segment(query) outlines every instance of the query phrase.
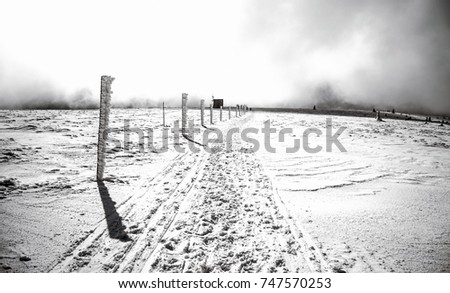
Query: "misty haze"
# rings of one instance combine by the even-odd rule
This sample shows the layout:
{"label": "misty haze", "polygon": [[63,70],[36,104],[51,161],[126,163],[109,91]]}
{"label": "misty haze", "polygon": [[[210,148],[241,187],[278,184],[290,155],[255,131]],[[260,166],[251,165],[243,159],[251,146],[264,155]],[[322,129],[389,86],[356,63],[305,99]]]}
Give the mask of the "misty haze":
{"label": "misty haze", "polygon": [[247,273],[376,273],[380,272],[413,273],[450,272],[450,25],[450,1],[299,0],[87,1],[23,1],[1,1],[0,7],[0,269],[2,273],[60,272]]}

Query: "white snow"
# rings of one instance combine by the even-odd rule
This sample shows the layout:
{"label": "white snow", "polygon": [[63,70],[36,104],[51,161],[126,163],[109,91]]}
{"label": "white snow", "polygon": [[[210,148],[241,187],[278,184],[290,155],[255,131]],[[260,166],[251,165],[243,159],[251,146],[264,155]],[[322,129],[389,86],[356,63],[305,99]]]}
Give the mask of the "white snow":
{"label": "white snow", "polygon": [[[263,134],[256,135],[262,147],[255,153],[251,151],[251,144],[243,141],[235,134],[231,151],[225,151],[222,143],[213,144],[213,153],[189,151],[187,139],[181,138],[179,145],[187,148],[185,153],[177,153],[172,146],[173,132],[168,128],[169,142],[168,152],[150,151],[145,138],[144,153],[139,152],[138,134],[131,134],[130,152],[114,151],[111,144],[107,154],[104,186],[95,182],[98,110],[74,111],[13,111],[1,110],[0,115],[0,182],[0,270],[14,272],[275,272],[345,271],[350,272],[450,272],[449,127],[436,124],[388,119],[381,123],[372,118],[333,116],[333,133],[341,126],[348,127],[339,139],[348,152],[341,152],[334,147],[332,152],[308,153],[303,149],[289,155],[284,150],[309,127],[316,127],[325,133],[325,116],[294,113],[250,112],[239,118],[223,115],[224,121],[219,121],[218,109],[214,115],[214,125],[225,133],[230,128],[263,127],[263,122],[270,119],[277,130],[292,126],[295,132],[280,143],[274,133],[270,144],[279,150],[272,154],[263,149]],[[162,111],[158,109],[111,109],[110,127],[123,128],[123,119],[129,119],[131,128],[147,129],[152,128],[159,149],[163,132]],[[189,109],[188,115],[202,131],[191,138],[202,144],[201,135],[207,129],[200,126],[200,109]],[[173,125],[174,120],[181,120],[181,110],[168,108],[166,112],[166,125]],[[310,135],[310,144],[325,146],[325,136]],[[109,136],[123,141],[123,131]],[[20,260],[21,255],[29,257],[29,261]],[[204,121],[209,121],[208,110]]]}

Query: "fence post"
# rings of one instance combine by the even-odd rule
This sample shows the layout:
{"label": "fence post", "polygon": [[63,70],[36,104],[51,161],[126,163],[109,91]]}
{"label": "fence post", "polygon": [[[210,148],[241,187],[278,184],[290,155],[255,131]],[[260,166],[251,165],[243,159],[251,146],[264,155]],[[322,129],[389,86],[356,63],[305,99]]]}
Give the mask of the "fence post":
{"label": "fence post", "polygon": [[224,107],[220,106],[220,121],[222,121],[222,108]]}
{"label": "fence post", "polygon": [[185,134],[187,129],[187,104],[188,94],[186,93],[182,93],[182,134]]}
{"label": "fence post", "polygon": [[165,118],[165,106],[164,101],[162,105],[163,117],[163,127],[167,126],[166,125]]}
{"label": "fence post", "polygon": [[210,124],[213,124],[213,105],[211,102],[210,107]]}
{"label": "fence post", "polygon": [[98,139],[97,160],[97,181],[102,181],[104,173],[105,165],[105,158],[106,142],[108,138],[109,117],[112,91],[111,90],[111,85],[114,80],[114,77],[103,75],[105,76],[101,76],[100,104],[99,123]]}
{"label": "fence post", "polygon": [[229,115],[229,120],[231,120],[231,106],[229,106],[228,109],[228,115],[229,113],[228,117]]}
{"label": "fence post", "polygon": [[235,112],[237,118],[238,116],[238,105],[236,105]]}
{"label": "fence post", "polygon": [[200,103],[201,119],[201,126],[204,126],[204,101],[206,100],[202,99],[201,99]]}

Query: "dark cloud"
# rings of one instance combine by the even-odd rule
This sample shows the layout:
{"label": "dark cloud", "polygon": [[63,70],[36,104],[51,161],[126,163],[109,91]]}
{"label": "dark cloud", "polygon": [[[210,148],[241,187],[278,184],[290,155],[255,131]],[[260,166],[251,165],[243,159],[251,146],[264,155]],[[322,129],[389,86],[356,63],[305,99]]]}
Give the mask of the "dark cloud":
{"label": "dark cloud", "polygon": [[[348,103],[352,105],[369,105],[376,104],[400,107],[407,111],[431,111],[437,113],[450,113],[450,36],[450,16],[449,1],[434,0],[430,1],[410,0],[389,1],[347,0],[335,1],[317,0],[313,1],[291,0],[272,1],[268,0],[254,0],[248,9],[249,13],[247,37],[270,51],[273,59],[281,71],[285,68],[286,76],[298,76],[292,83],[291,99],[283,104],[295,106],[309,105],[314,102],[325,83],[329,91],[341,93],[332,99],[341,99],[343,104]],[[370,48],[370,52],[364,52],[371,58],[362,62],[344,75],[331,80],[324,74],[306,82],[302,78],[314,69],[305,65],[316,52],[326,50],[332,52],[350,43],[357,36],[362,37],[365,47]]]}
{"label": "dark cloud", "polygon": [[324,84],[317,86],[314,91],[312,97],[312,102],[309,106],[311,107],[312,103],[320,109],[350,110],[367,109],[374,106],[367,104],[357,104],[350,102],[346,101],[346,98],[339,93],[328,83],[324,83]]}
{"label": "dark cloud", "polygon": [[[237,46],[236,51],[248,51],[255,56],[248,64],[245,58],[236,57],[237,65],[234,71],[249,72],[248,76],[238,82],[245,91],[245,86],[253,88],[260,84],[255,93],[271,93],[261,97],[248,97],[248,101],[243,101],[250,94],[235,92],[235,97],[242,97],[242,102],[258,105],[259,100],[263,106],[306,107],[316,104],[326,107],[350,108],[394,107],[400,111],[414,111],[450,114],[450,0],[339,0],[248,0],[246,21],[242,29],[243,38]],[[72,92],[46,79],[44,75],[13,64],[2,54],[0,46],[0,108],[50,108],[57,109],[98,107],[98,95],[96,88],[82,89]],[[119,89],[112,104],[117,107],[146,107],[161,106],[163,91],[157,91],[162,97],[132,96],[121,94]],[[180,106],[180,95],[171,96],[167,92],[165,98],[167,106]],[[191,107],[199,104],[199,95],[191,94],[188,99]],[[260,76],[254,71],[263,71],[262,76],[274,76],[274,82],[258,80]],[[180,78],[171,73],[159,75],[163,81]],[[128,54],[124,54],[110,63],[127,63]],[[170,59],[170,48],[166,48],[166,57]],[[192,57],[187,53],[180,61]],[[229,82],[230,93],[233,89],[233,83]],[[213,62],[225,56],[215,56]],[[230,27],[234,20],[230,14]],[[218,67],[220,73],[227,68]],[[168,37],[172,37],[171,32],[167,30]],[[223,45],[228,40],[224,36]],[[261,60],[256,58],[266,58],[271,60]],[[200,58],[198,62],[207,62]],[[170,94],[175,91],[169,88]]]}

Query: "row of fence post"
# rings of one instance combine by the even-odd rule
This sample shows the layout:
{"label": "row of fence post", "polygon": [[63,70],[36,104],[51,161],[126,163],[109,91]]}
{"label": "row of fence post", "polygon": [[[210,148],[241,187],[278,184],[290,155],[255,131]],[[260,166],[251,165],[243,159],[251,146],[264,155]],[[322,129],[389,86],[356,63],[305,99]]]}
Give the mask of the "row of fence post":
{"label": "row of fence post", "polygon": [[[182,130],[186,128],[187,122],[187,112],[188,108],[187,106],[188,94],[184,93],[182,95]],[[200,122],[201,126],[205,126],[205,121],[204,117],[205,113],[205,100],[201,98],[200,103]],[[246,105],[236,105],[236,117],[238,117],[246,113],[247,109],[248,109]],[[210,104],[210,124],[214,124],[214,117],[213,104]],[[223,122],[223,106],[220,106],[219,111],[219,120]],[[228,106],[228,115],[229,121],[231,118],[231,106]]]}
{"label": "row of fence post", "polygon": [[[112,91],[111,90],[111,85],[114,80],[112,76],[101,76],[100,106],[98,140],[97,157],[97,180],[102,182],[105,168],[105,160],[106,144],[108,137],[109,117]],[[188,95],[187,93],[182,93],[182,135],[186,134],[188,126],[187,125],[188,109],[187,105]],[[235,109],[236,111],[236,117],[242,116],[248,109],[247,105],[236,105]],[[205,100],[201,99],[200,103],[201,121],[201,125],[204,126],[204,116]],[[162,109],[163,115],[163,126],[166,127],[165,112],[165,105],[163,101]],[[210,103],[210,124],[213,124],[213,105]],[[223,118],[223,106],[220,106],[219,118],[221,122]],[[228,106],[228,117],[231,121],[231,106]]]}

